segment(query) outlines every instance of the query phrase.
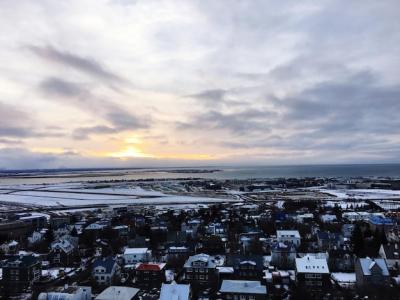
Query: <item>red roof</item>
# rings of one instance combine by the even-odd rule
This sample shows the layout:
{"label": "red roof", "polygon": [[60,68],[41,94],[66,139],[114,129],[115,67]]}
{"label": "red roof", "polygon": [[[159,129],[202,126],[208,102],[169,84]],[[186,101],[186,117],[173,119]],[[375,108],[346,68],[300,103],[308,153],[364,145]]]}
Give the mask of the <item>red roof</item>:
{"label": "red roof", "polygon": [[141,263],[136,269],[136,270],[145,271],[161,271],[165,266],[165,264],[163,263],[159,264],[153,263]]}

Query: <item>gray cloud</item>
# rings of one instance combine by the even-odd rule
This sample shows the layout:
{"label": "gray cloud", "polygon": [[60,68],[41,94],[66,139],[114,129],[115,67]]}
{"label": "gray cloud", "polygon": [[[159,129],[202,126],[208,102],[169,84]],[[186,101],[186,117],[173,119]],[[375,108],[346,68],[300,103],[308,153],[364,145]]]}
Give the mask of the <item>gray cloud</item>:
{"label": "gray cloud", "polygon": [[50,46],[42,47],[31,45],[27,47],[31,52],[40,57],[50,62],[67,66],[75,69],[92,76],[105,80],[113,82],[123,83],[127,82],[125,80],[113,72],[109,71],[105,68],[98,62],[92,58],[84,57],[66,51],[62,51]]}
{"label": "gray cloud", "polygon": [[263,132],[268,131],[268,124],[269,126],[268,118],[274,116],[275,113],[267,110],[247,109],[241,111],[229,113],[223,113],[215,110],[211,110],[194,116],[190,123],[178,123],[178,128],[187,130],[188,129],[196,129],[200,130],[209,129],[215,129],[219,130],[224,129],[236,134],[252,134],[256,131],[262,130]]}
{"label": "gray cloud", "polygon": [[89,93],[86,89],[75,83],[71,82],[55,77],[51,77],[46,79],[40,83],[40,89],[47,94],[51,96],[72,97],[77,97],[88,96]]}
{"label": "gray cloud", "polygon": [[95,134],[109,134],[118,132],[118,129],[112,127],[101,125],[97,125],[99,126],[86,127],[82,127],[76,128],[73,132],[73,137],[76,139],[85,139],[89,138],[90,135]]}
{"label": "gray cloud", "polygon": [[108,134],[126,130],[135,130],[149,127],[149,116],[137,116],[121,107],[121,106],[94,94],[85,86],[76,82],[68,81],[60,78],[50,77],[42,81],[37,88],[47,97],[53,101],[59,101],[65,104],[81,108],[86,112],[90,113],[97,118],[101,119],[109,123],[109,125],[99,125],[87,127],[77,127],[71,135],[76,139],[87,139],[92,134]]}

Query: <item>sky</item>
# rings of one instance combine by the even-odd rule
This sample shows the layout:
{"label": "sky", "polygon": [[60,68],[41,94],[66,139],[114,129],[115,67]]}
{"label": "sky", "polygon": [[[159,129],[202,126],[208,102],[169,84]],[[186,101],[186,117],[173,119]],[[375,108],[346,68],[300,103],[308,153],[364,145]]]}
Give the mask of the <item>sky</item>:
{"label": "sky", "polygon": [[0,169],[104,167],[313,164],[336,163],[400,163],[400,2],[396,0],[250,1],[180,0],[80,0],[76,1],[28,0],[11,1],[0,0]]}

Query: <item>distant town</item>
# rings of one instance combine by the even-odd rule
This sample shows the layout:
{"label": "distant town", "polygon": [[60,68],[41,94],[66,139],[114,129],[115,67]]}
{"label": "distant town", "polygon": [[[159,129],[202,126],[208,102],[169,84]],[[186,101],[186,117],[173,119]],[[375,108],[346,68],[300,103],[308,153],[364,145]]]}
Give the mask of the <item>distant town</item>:
{"label": "distant town", "polygon": [[207,300],[316,299],[400,299],[400,180],[389,178],[360,178],[291,178],[240,180],[177,178],[134,180],[98,180],[62,183],[30,184],[0,185],[0,283],[1,299],[140,300]]}

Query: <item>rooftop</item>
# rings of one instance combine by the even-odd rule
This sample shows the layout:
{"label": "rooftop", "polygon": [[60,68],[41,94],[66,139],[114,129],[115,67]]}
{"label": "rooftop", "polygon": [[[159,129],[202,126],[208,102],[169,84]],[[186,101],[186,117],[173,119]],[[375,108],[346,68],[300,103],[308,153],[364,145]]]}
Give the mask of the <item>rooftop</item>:
{"label": "rooftop", "polygon": [[233,280],[223,280],[220,290],[221,293],[231,293],[252,294],[267,294],[267,291],[266,286],[261,285],[261,281],[255,281]]}

